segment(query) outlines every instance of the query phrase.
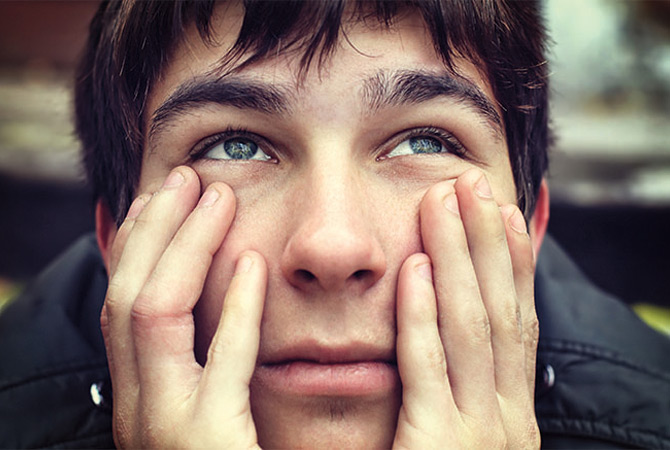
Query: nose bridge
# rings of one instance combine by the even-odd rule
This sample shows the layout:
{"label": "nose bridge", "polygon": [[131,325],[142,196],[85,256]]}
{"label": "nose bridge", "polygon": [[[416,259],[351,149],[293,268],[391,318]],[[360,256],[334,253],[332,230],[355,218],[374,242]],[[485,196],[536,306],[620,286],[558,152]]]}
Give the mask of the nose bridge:
{"label": "nose bridge", "polygon": [[301,289],[313,290],[317,288],[330,290],[353,286],[364,289],[372,285],[383,275],[386,266],[384,254],[368,216],[369,206],[366,201],[365,183],[359,170],[348,158],[338,158],[331,154],[327,161],[317,160],[310,164],[297,192],[300,197],[296,202],[296,226],[286,245],[282,262],[284,274],[293,285]]}
{"label": "nose bridge", "polygon": [[364,199],[362,193],[364,189],[350,164],[342,161],[332,162],[326,170],[322,165],[310,171],[309,184],[305,189],[307,202],[305,210],[307,221],[303,224],[308,228],[312,227],[311,233],[320,234],[345,234],[360,226],[363,218],[361,216]]}

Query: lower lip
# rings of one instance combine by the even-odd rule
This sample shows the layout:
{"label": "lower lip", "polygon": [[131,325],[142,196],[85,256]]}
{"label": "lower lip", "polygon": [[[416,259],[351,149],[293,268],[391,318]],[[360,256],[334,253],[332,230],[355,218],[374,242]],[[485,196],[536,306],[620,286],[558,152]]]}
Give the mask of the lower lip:
{"label": "lower lip", "polygon": [[258,367],[254,376],[257,382],[263,386],[286,394],[304,396],[340,396],[347,397],[383,395],[397,388],[400,382],[397,368],[391,364],[379,361],[369,361],[346,363],[332,363],[324,364],[306,361],[295,361],[290,363],[271,365],[263,365]]}

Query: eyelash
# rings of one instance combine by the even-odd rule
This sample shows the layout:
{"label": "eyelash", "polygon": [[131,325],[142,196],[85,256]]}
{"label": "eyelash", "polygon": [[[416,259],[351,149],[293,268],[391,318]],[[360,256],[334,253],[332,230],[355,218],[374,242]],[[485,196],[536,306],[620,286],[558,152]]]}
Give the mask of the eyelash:
{"label": "eyelash", "polygon": [[[243,128],[228,128],[228,129],[205,138],[198,142],[193,148],[190,158],[194,161],[202,159],[206,153],[217,145],[229,139],[238,138],[245,138],[257,142],[267,154],[268,148],[267,141],[258,135]],[[412,138],[422,136],[428,136],[436,139],[447,149],[447,153],[462,157],[467,156],[467,150],[452,134],[435,127],[430,126],[428,127],[416,128],[398,133],[396,139],[392,139],[393,145],[391,148],[395,148],[399,143]],[[385,154],[390,151],[384,151],[384,154],[375,158],[378,160],[386,159]]]}

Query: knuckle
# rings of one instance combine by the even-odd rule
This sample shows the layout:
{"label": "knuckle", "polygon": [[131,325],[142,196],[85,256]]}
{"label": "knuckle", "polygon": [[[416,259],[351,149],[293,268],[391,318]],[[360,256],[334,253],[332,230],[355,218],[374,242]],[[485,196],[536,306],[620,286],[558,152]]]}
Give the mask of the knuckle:
{"label": "knuckle", "polygon": [[516,343],[521,343],[523,340],[523,326],[520,307],[517,301],[512,302],[510,301],[504,309],[501,322],[498,326],[500,327],[505,339],[508,339]]}
{"label": "knuckle", "polygon": [[104,308],[101,313],[101,325],[103,319],[107,321],[107,323],[114,321],[118,317],[122,315],[125,309],[124,306],[128,303],[124,300],[127,296],[124,288],[115,283],[115,280],[111,280],[107,292],[104,304]]}
{"label": "knuckle", "polygon": [[430,205],[434,205],[442,202],[442,199],[449,194],[455,192],[454,186],[452,181],[446,180],[448,181],[444,181],[436,183],[429,188],[423,198],[422,206],[427,207]]}
{"label": "knuckle", "polygon": [[521,424],[517,427],[515,433],[507,438],[510,443],[510,448],[539,449],[541,444],[541,436],[539,428],[534,416],[532,416],[525,420],[525,426]]}
{"label": "knuckle", "polygon": [[221,330],[219,330],[215,336],[207,352],[207,361],[209,362],[218,361],[225,358],[225,351],[230,345],[232,343],[229,335]]}
{"label": "knuckle", "polygon": [[106,308],[103,304],[103,308],[100,315],[100,327],[102,336],[104,342],[107,347],[108,355],[108,360],[110,357],[110,348],[108,347],[110,344],[110,322],[109,317],[106,310]]}
{"label": "knuckle", "polygon": [[130,317],[133,327],[147,328],[154,324],[158,319],[160,315],[158,311],[156,310],[155,305],[151,297],[143,293],[140,293],[133,304],[130,310]]}
{"label": "knuckle", "polygon": [[539,340],[539,331],[540,327],[538,318],[536,313],[533,311],[532,317],[528,318],[523,326],[524,338],[525,341],[534,346],[536,346]]}
{"label": "knuckle", "polygon": [[240,351],[241,343],[246,342],[241,337],[240,331],[233,326],[220,327],[214,336],[207,352],[207,362],[222,363],[226,363],[228,359],[234,359],[241,356],[239,352]]}
{"label": "knuckle", "polygon": [[486,237],[483,239],[474,239],[468,242],[470,254],[484,253],[494,255],[501,263],[503,256],[509,259],[509,248],[504,228],[502,225],[502,219],[492,215],[487,218],[485,214],[483,219],[476,222],[475,226],[478,230],[477,235]]}
{"label": "knuckle", "polygon": [[446,377],[446,361],[444,351],[442,348],[433,347],[426,352],[425,356],[430,368],[430,369],[444,377]]}
{"label": "knuckle", "polygon": [[490,344],[491,338],[491,323],[486,313],[476,313],[468,322],[467,331],[470,341],[476,345],[483,344]]}
{"label": "knuckle", "polygon": [[103,333],[109,326],[109,321],[107,313],[107,309],[106,304],[103,304],[100,315],[100,325],[103,330]]}
{"label": "knuckle", "polygon": [[489,235],[491,240],[489,249],[494,252],[501,261],[504,259],[509,262],[510,254],[509,247],[505,231],[501,220],[499,221],[502,226],[496,226],[495,221],[491,220],[491,225],[488,225],[492,228],[486,233]]}
{"label": "knuckle", "polygon": [[[133,226],[134,230],[136,230],[140,232],[150,226],[150,225],[152,221],[148,214],[141,214],[141,215],[134,219],[134,223]],[[151,211],[148,211],[149,214]]]}

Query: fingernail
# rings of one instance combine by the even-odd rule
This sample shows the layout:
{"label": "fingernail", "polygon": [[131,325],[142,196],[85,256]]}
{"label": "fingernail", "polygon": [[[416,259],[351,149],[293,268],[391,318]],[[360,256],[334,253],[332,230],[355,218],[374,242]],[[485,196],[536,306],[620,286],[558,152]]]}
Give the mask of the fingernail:
{"label": "fingernail", "polygon": [[452,193],[446,196],[443,201],[445,208],[453,213],[457,216],[460,216],[458,201],[455,192],[452,192]]}
{"label": "fingernail", "polygon": [[422,263],[422,264],[415,266],[415,270],[418,275],[423,279],[427,281],[432,282],[432,268],[430,263]]}
{"label": "fingernail", "polygon": [[126,218],[128,220],[132,220],[136,219],[144,208],[147,203],[148,197],[147,195],[141,195],[134,200],[129,209]]}
{"label": "fingernail", "polygon": [[482,175],[475,185],[475,190],[479,197],[486,199],[491,199],[493,195],[489,184],[487,180],[485,175]]}
{"label": "fingernail", "polygon": [[181,185],[185,181],[184,177],[180,172],[176,171],[172,171],[163,183],[162,188],[166,189],[170,189],[175,188]]}
{"label": "fingernail", "polygon": [[512,229],[519,233],[523,234],[527,234],[527,228],[525,220],[519,210],[515,210],[509,220],[510,225]]}
{"label": "fingernail", "polygon": [[244,255],[239,260],[236,267],[235,274],[236,275],[247,273],[251,268],[253,264],[253,261],[251,257]]}
{"label": "fingernail", "polygon": [[198,206],[201,207],[209,207],[215,204],[219,197],[220,197],[220,193],[216,189],[210,188],[205,192],[199,201]]}

